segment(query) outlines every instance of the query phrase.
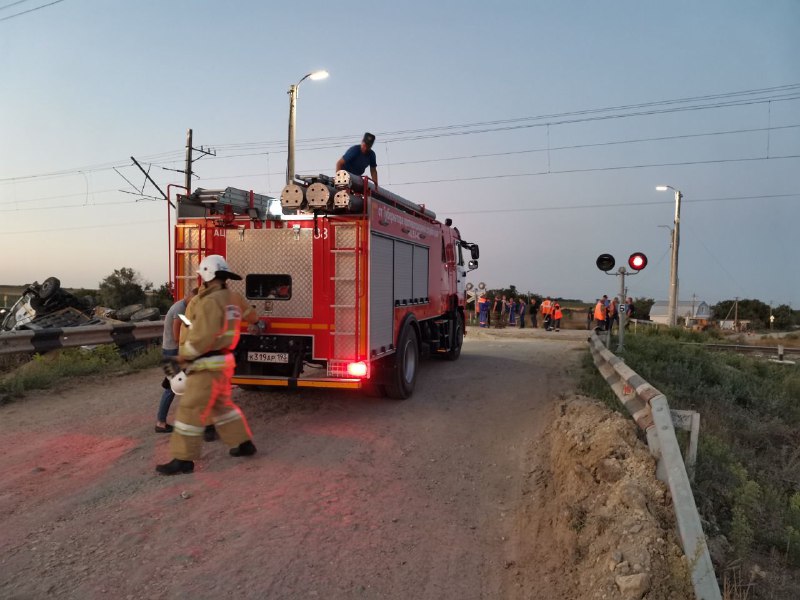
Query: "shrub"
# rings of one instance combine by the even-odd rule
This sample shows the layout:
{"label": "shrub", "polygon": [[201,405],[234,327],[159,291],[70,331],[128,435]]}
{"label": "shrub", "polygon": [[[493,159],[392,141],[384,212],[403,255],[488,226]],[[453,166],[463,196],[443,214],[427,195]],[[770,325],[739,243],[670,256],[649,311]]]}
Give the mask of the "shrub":
{"label": "shrub", "polygon": [[30,390],[50,388],[65,379],[86,375],[105,373],[106,374],[130,372],[157,365],[161,357],[160,349],[155,345],[127,361],[121,356],[117,347],[113,345],[102,345],[91,349],[81,348],[69,348],[43,355],[37,354],[27,363],[0,379],[0,396],[5,395],[17,397]]}
{"label": "shrub", "polygon": [[[773,550],[800,567],[800,496],[794,488],[800,476],[800,371],[748,356],[714,351],[681,342],[701,342],[713,339],[708,333],[690,332],[675,328],[667,330],[648,329],[626,336],[626,348],[622,355],[629,366],[666,396],[672,408],[698,410],[702,417],[694,491],[698,509],[708,525],[708,535],[725,534],[731,542],[737,556],[746,559],[755,553],[768,554]],[[593,378],[586,376],[581,379],[581,390],[608,403],[607,395],[614,397],[589,358],[584,367],[593,371]],[[606,396],[593,390],[604,386]]]}

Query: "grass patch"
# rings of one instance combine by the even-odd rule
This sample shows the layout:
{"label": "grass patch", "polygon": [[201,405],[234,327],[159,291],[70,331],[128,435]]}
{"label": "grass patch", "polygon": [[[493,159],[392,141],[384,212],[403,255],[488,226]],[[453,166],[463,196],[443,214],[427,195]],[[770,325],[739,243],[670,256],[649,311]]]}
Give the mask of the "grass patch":
{"label": "grass patch", "polygon": [[[732,547],[730,558],[748,559],[757,556],[779,556],[793,567],[800,567],[800,367],[776,364],[742,355],[710,351],[698,346],[688,346],[680,342],[717,342],[715,334],[670,329],[661,331],[651,330],[625,336],[626,348],[620,354],[628,365],[667,397],[671,408],[697,410],[701,415],[701,431],[694,491],[699,511],[706,522],[706,532],[708,536],[725,535]],[[601,379],[590,358],[584,364],[586,370],[594,371],[581,378],[584,391],[605,401],[604,396],[593,391]]]}
{"label": "grass patch", "polygon": [[0,399],[19,397],[28,391],[39,389],[48,389],[69,378],[95,374],[111,374],[128,373],[158,365],[161,359],[161,348],[154,345],[128,358],[123,357],[115,345],[102,345],[92,349],[70,348],[41,355],[37,354],[0,378]]}

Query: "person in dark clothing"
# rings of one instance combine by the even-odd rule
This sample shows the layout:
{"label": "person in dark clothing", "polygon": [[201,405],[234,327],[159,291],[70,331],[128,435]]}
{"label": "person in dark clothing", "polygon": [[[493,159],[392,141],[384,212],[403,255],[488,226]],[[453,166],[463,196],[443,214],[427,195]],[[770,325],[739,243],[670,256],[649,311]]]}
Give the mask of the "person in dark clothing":
{"label": "person in dark clothing", "polygon": [[375,136],[367,131],[364,135],[360,145],[351,146],[340,159],[336,162],[336,171],[345,170],[356,175],[362,175],[368,166],[370,167],[370,175],[375,184],[378,185],[378,177],[376,157],[375,153],[372,149],[375,140]]}
{"label": "person in dark clothing", "polygon": [[625,310],[626,314],[625,328],[626,330],[629,328],[631,320],[637,318],[635,315],[635,307],[632,298],[628,297],[626,300]]}

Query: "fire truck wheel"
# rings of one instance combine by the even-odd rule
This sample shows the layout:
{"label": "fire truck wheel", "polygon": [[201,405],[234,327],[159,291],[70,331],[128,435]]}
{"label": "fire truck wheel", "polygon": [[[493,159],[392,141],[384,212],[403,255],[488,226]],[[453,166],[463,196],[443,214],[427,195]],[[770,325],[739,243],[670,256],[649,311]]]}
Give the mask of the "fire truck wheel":
{"label": "fire truck wheel", "polygon": [[419,350],[418,337],[415,327],[408,321],[401,332],[396,352],[394,356],[394,364],[388,381],[386,385],[386,391],[389,398],[402,400],[412,396],[417,376],[419,361]]}
{"label": "fire truck wheel", "polygon": [[459,314],[456,319],[455,330],[455,341],[454,346],[445,354],[446,360],[456,361],[460,356],[464,337],[464,328],[463,317]]}
{"label": "fire truck wheel", "polygon": [[46,300],[55,295],[59,291],[60,287],[60,280],[55,277],[49,277],[41,284],[39,292],[39,296],[42,300]]}

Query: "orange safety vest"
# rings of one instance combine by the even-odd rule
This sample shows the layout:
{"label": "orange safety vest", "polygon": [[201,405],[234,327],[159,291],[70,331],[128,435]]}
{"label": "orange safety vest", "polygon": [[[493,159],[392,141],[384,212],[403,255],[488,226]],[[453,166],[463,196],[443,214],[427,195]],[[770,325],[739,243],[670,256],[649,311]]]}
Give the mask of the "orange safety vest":
{"label": "orange safety vest", "polygon": [[594,315],[595,319],[599,321],[606,321],[606,310],[604,305],[602,301],[600,301],[595,305]]}
{"label": "orange safety vest", "polygon": [[544,300],[541,305],[541,311],[543,315],[547,315],[550,314],[551,310],[551,302],[547,300]]}
{"label": "orange safety vest", "polygon": [[554,318],[557,320],[561,319],[563,315],[562,311],[560,307],[554,309]]}

